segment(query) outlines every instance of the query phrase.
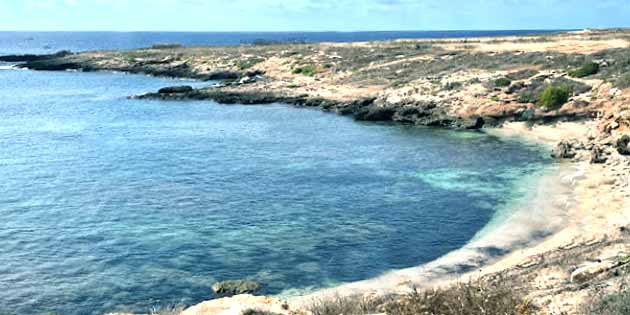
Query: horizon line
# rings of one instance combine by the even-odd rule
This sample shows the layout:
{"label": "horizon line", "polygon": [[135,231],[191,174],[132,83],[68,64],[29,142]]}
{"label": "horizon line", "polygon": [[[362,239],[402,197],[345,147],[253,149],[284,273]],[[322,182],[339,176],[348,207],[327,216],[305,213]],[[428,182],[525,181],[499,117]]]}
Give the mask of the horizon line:
{"label": "horizon line", "polygon": [[523,28],[511,29],[507,28],[497,29],[436,29],[432,30],[428,29],[424,29],[374,30],[290,30],[279,31],[269,30],[245,30],[223,31],[184,30],[0,30],[0,32],[48,32],[52,33],[56,32],[60,33],[65,32],[79,33],[82,32],[86,33],[93,32],[130,33],[214,33],[367,33],[410,32],[477,32],[526,31],[566,31],[587,30],[587,29],[598,30],[630,29],[630,27],[612,27],[598,28],[587,27],[583,28],[560,28],[556,29],[550,28]]}

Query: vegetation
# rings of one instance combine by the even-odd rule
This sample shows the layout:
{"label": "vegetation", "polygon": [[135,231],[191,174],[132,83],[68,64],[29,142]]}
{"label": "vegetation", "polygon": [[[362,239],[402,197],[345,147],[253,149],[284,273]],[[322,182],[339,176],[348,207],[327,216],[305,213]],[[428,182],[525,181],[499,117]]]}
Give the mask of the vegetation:
{"label": "vegetation", "polygon": [[250,58],[248,59],[242,60],[238,60],[236,64],[236,65],[239,69],[240,70],[245,70],[250,68],[257,64],[258,64],[266,60],[262,58]]}
{"label": "vegetation", "polygon": [[505,77],[501,77],[503,78],[499,78],[494,81],[494,85],[497,87],[507,87],[511,84],[511,80]]}
{"label": "vegetation", "polygon": [[599,70],[599,64],[594,62],[588,62],[583,65],[577,69],[569,72],[569,76],[577,78],[581,78],[596,74]]}
{"label": "vegetation", "polygon": [[621,290],[617,293],[601,296],[595,299],[594,303],[591,303],[588,307],[587,313],[594,315],[625,315],[630,314],[630,283],[627,279],[622,285]]}
{"label": "vegetation", "polygon": [[343,298],[337,297],[330,300],[319,300],[312,304],[309,310],[314,315],[361,315],[383,313],[394,315],[420,315],[424,314],[449,315],[536,315],[537,308],[532,304],[524,299],[511,287],[503,283],[498,284],[474,283],[463,283],[446,288],[421,292],[416,290],[408,295],[368,299],[356,296]]}
{"label": "vegetation", "polygon": [[480,283],[469,283],[455,285],[449,288],[424,292],[414,292],[393,303],[386,304],[386,314],[406,315],[427,314],[454,315],[525,315],[536,314],[537,308],[517,294],[514,289],[506,284],[491,285]]}
{"label": "vegetation", "polygon": [[565,86],[549,86],[543,91],[538,100],[539,106],[549,110],[554,110],[558,109],[568,101],[570,94],[570,89]]}
{"label": "vegetation", "polygon": [[308,64],[310,65],[305,65],[294,68],[292,71],[293,74],[301,74],[307,76],[313,76],[317,73],[317,69],[314,65]]}
{"label": "vegetation", "polygon": [[329,299],[314,300],[308,308],[312,315],[363,315],[381,313],[380,306],[384,304],[387,298],[379,299],[369,299],[365,297],[356,295],[346,297],[336,296]]}
{"label": "vegetation", "polygon": [[620,75],[615,82],[615,86],[621,89],[630,88],[630,72]]}

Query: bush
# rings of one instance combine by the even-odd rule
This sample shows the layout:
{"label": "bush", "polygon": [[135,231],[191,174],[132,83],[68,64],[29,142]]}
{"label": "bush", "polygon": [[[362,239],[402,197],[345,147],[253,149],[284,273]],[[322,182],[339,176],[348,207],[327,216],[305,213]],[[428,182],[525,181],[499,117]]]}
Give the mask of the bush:
{"label": "bush", "polygon": [[556,87],[558,86],[548,86],[542,93],[539,98],[538,102],[540,106],[549,110],[555,110],[560,108],[568,101],[570,94],[570,89],[564,86]]}
{"label": "bush", "polygon": [[630,314],[630,283],[627,279],[622,282],[621,290],[617,293],[596,297],[594,301],[587,306],[587,313],[594,315],[625,315]]}
{"label": "bush", "polygon": [[488,315],[492,314],[511,315],[525,315],[536,314],[537,308],[517,294],[513,288],[506,284],[491,285],[479,283],[470,283],[466,284],[460,284],[444,289],[429,291],[421,293],[416,291],[394,302],[386,304],[385,309],[387,314],[406,315],[428,314],[451,315]]}
{"label": "bush", "polygon": [[506,87],[510,85],[511,84],[511,80],[507,78],[503,77],[504,78],[499,78],[494,81],[495,86],[498,87]]}
{"label": "bush", "polygon": [[621,89],[630,88],[630,73],[623,73],[615,82],[615,86]]}
{"label": "bush", "polygon": [[599,64],[592,62],[588,62],[577,69],[569,72],[569,76],[577,78],[581,78],[589,76],[598,73],[599,69]]}
{"label": "bush", "polygon": [[305,65],[293,69],[292,73],[295,74],[301,74],[307,76],[314,76],[317,72],[317,70],[315,66],[313,65]]}

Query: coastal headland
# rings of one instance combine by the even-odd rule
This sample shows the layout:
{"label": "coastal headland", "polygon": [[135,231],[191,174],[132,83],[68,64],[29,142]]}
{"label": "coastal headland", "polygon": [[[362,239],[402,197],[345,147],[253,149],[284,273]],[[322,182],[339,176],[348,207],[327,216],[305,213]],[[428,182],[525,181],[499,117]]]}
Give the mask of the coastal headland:
{"label": "coastal headland", "polygon": [[[23,62],[17,66],[35,70],[115,71],[208,81],[208,87],[173,86],[130,98],[166,100],[212,100],[224,104],[257,104],[282,103],[325,110],[367,121],[388,121],[425,126],[484,131],[546,143],[553,147],[551,154],[572,171],[540,182],[540,191],[551,190],[552,182],[559,182],[567,191],[556,199],[547,201],[556,208],[557,224],[534,241],[524,240],[497,255],[464,269],[453,268],[456,272],[440,273],[441,277],[427,278],[427,266],[384,275],[378,280],[349,285],[308,296],[314,300],[326,296],[362,295],[405,295],[419,288],[431,288],[469,281],[507,282],[513,290],[521,292],[537,309],[537,314],[581,314],[598,295],[618,291],[630,266],[630,30],[586,30],[553,34],[524,36],[346,43],[263,43],[226,47],[182,47],[178,45],[162,45],[130,51],[66,52],[45,56],[4,56],[0,61]],[[235,297],[213,300],[184,310],[182,314],[239,314],[252,309],[265,313],[308,313],[304,296],[285,301],[276,298],[241,295]],[[450,266],[462,264],[461,257],[479,259],[479,256],[460,256]],[[453,257],[444,257],[438,265],[444,266]],[[531,209],[540,206],[532,202]]]}

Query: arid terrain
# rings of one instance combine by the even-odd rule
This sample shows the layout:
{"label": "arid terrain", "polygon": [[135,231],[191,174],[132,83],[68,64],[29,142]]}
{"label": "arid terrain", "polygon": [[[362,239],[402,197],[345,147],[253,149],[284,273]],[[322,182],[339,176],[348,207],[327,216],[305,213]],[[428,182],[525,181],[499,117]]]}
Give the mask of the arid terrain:
{"label": "arid terrain", "polygon": [[[202,47],[158,46],[141,50],[92,52],[28,58],[21,66],[37,70],[115,71],[208,80],[208,88],[196,89],[187,86],[171,87],[136,97],[168,100],[211,99],[220,103],[265,104],[278,102],[311,107],[353,116],[358,120],[385,121],[459,129],[481,129],[501,127],[499,133],[512,134],[554,145],[553,156],[577,169],[574,175],[562,179],[572,191],[566,207],[566,220],[560,228],[533,245],[513,251],[474,272],[460,275],[435,283],[421,283],[405,277],[385,295],[405,296],[416,287],[448,286],[455,282],[507,283],[513,291],[521,293],[527,305],[534,305],[517,314],[588,314],[588,308],[602,296],[621,291],[630,266],[630,30],[587,30],[577,32],[530,36],[491,38],[469,38],[352,43],[286,44],[273,43],[227,47]],[[264,314],[308,312],[309,307],[266,297],[241,296],[207,302],[186,310],[183,314],[235,314],[254,309]],[[411,314],[410,309],[386,307],[390,299],[377,307],[364,309],[360,313],[381,312]],[[359,295],[372,296],[380,288],[365,288]]]}

